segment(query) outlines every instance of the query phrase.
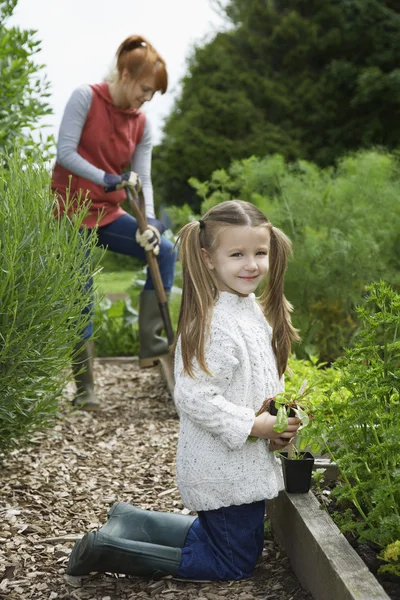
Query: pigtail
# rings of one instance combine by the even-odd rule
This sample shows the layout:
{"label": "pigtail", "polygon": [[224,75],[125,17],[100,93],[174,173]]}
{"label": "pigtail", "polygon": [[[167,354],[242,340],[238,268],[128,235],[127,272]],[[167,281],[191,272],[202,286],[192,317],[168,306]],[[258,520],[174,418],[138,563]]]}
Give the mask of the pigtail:
{"label": "pigtail", "polygon": [[260,301],[266,318],[270,324],[273,330],[272,344],[277,360],[279,376],[282,376],[286,369],[291,350],[291,341],[299,341],[298,331],[292,326],[290,314],[293,308],[284,295],[284,277],[289,257],[292,253],[292,247],[289,238],[280,230],[270,225],[270,231],[271,235],[270,242],[270,247],[269,276],[267,284],[260,298]]}
{"label": "pigtail", "polygon": [[198,220],[185,225],[178,234],[177,243],[180,243],[179,256],[182,264],[183,290],[176,337],[180,336],[183,365],[184,370],[189,376],[194,377],[193,364],[193,359],[196,358],[201,369],[207,373],[211,374],[205,361],[205,341],[209,333],[212,310],[215,301],[216,291],[212,277],[203,260],[201,238],[204,235]]}

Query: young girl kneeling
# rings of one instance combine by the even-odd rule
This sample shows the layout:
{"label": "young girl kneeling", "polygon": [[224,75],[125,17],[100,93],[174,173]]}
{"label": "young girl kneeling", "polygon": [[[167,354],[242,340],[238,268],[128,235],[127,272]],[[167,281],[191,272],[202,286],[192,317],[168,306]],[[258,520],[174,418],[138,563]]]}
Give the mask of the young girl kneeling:
{"label": "young girl kneeling", "polygon": [[[283,486],[280,463],[272,452],[287,445],[295,435],[299,425],[298,418],[290,418],[287,430],[283,433],[274,432],[275,417],[267,413],[255,416],[265,400],[283,391],[283,378],[291,348],[291,341],[299,339],[290,319],[291,306],[283,294],[284,275],[292,245],[283,232],[273,226],[254,205],[238,200],[224,202],[209,210],[201,220],[184,225],[178,236],[183,276],[183,290],[175,358],[175,401],[180,417],[180,430],[177,455],[177,481],[184,505],[199,514],[197,518],[144,510],[119,502],[111,509],[108,523],[98,532],[87,534],[74,548],[68,568],[69,574],[83,574],[93,570],[113,571],[136,575],[169,574],[185,579],[234,580],[250,577],[263,548],[265,501],[276,497]],[[268,275],[267,284],[258,302],[253,292]],[[254,443],[247,440],[250,435],[261,438]]]}
{"label": "young girl kneeling", "polygon": [[[177,457],[177,481],[184,505],[191,510],[198,512],[198,519],[189,530],[178,575],[195,579],[239,579],[250,576],[263,549],[265,500],[274,498],[283,487],[281,469],[272,451],[286,445],[295,434],[298,427],[298,419],[289,419],[289,429],[282,435],[272,430],[277,418],[266,413],[254,418],[264,400],[283,391],[283,374],[286,368],[292,340],[298,338],[290,320],[290,306],[283,294],[283,283],[290,243],[286,236],[272,225],[254,205],[240,201],[228,201],[214,207],[200,221],[185,225],[179,234],[183,277],[183,295],[179,321],[175,363],[176,384],[174,397],[180,416],[180,432]],[[268,274],[268,282],[258,304],[254,292]],[[247,441],[249,434],[262,438],[255,443]]]}

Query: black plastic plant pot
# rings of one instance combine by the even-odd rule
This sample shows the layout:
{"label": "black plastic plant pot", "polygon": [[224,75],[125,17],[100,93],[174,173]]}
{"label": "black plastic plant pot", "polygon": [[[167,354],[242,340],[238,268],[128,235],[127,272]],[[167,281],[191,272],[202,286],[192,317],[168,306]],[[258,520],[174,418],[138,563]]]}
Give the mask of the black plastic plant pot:
{"label": "black plastic plant pot", "polygon": [[[272,416],[276,416],[278,408],[277,410],[274,399],[273,401],[272,399],[268,406],[268,411]],[[289,411],[288,417],[294,417],[297,415],[296,414],[292,408]]]}
{"label": "black plastic plant pot", "polygon": [[288,459],[288,452],[281,452],[280,455],[281,456],[285,488],[288,493],[307,493],[310,489],[311,485],[312,473],[314,462],[314,456],[309,452],[301,453],[299,458],[292,459]]}

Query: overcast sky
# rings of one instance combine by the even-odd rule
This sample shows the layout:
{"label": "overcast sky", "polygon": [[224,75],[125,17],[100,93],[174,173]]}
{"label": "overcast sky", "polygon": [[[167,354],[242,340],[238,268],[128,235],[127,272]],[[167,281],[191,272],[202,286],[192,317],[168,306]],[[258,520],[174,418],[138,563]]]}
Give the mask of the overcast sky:
{"label": "overcast sky", "polygon": [[167,62],[170,84],[168,92],[163,96],[158,93],[145,109],[152,125],[154,142],[159,142],[163,119],[170,112],[178,86],[178,82],[185,72],[187,57],[193,44],[213,35],[224,26],[222,19],[212,8],[209,0],[92,0],[19,0],[10,24],[17,25],[24,29],[34,29],[38,31],[36,39],[40,40],[42,50],[37,56],[37,61],[45,64],[45,72],[51,84],[51,102],[55,115],[42,121],[50,125],[48,131],[56,136],[66,102],[74,89],[82,83],[99,83],[108,72],[119,44],[128,36],[135,33],[146,36]]}

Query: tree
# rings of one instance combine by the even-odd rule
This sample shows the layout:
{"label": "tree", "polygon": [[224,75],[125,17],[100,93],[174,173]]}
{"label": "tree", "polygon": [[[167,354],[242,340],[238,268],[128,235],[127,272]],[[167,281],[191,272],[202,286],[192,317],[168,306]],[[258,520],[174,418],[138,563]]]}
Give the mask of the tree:
{"label": "tree", "polygon": [[[53,113],[47,101],[49,95],[49,83],[41,75],[42,65],[35,63],[32,57],[40,51],[40,42],[35,40],[35,30],[22,31],[17,27],[7,27],[7,21],[12,15],[18,0],[0,0],[0,69],[1,73],[0,82],[0,147],[1,151],[12,149],[16,143],[22,144],[25,152],[37,145],[32,137],[32,132],[35,128],[38,120],[42,117]],[[44,139],[45,146],[48,141]]]}
{"label": "tree", "polygon": [[254,155],[261,156],[277,152],[290,160],[301,158],[326,166],[350,150],[379,146],[395,149],[400,138],[400,3],[381,0],[333,0],[323,3],[311,0],[231,0],[225,11],[231,27],[203,46],[195,48],[188,64],[188,73],[182,81],[182,93],[164,127],[164,137],[154,154],[154,175],[156,188],[163,203],[182,204],[187,201],[196,208],[199,204],[187,182],[191,175],[205,181],[215,169],[227,167],[232,160]]}

